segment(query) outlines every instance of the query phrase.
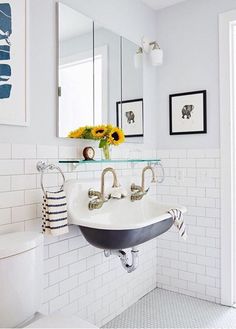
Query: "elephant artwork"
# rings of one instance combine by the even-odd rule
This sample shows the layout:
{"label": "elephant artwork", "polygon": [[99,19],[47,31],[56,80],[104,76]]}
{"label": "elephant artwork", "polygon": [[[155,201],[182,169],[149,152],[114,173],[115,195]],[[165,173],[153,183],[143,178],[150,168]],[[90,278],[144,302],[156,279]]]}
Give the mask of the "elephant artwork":
{"label": "elephant artwork", "polygon": [[169,95],[169,119],[170,135],[195,134],[207,134],[207,90],[200,90],[196,91],[174,94]]}
{"label": "elephant artwork", "polygon": [[5,99],[10,97],[12,86],[11,84],[6,84],[6,82],[10,79],[11,75],[11,69],[10,65],[6,64],[1,64],[1,60],[8,61],[10,60],[10,48],[11,44],[10,41],[10,37],[12,33],[12,25],[11,8],[10,4],[4,3],[0,5],[0,99]]}
{"label": "elephant artwork", "polygon": [[117,126],[119,126],[124,131],[125,135],[125,137],[143,137],[144,126],[143,122],[144,122],[143,100],[141,97],[140,99],[136,99],[122,100],[122,102],[118,102],[116,103],[117,109]]}
{"label": "elephant artwork", "polygon": [[133,111],[128,111],[124,113],[126,114],[125,115],[127,119],[127,122],[128,124],[135,123],[135,115]]}
{"label": "elephant artwork", "polygon": [[192,105],[185,105],[182,110],[182,119],[190,119],[192,115],[192,111],[194,110],[194,106]]}

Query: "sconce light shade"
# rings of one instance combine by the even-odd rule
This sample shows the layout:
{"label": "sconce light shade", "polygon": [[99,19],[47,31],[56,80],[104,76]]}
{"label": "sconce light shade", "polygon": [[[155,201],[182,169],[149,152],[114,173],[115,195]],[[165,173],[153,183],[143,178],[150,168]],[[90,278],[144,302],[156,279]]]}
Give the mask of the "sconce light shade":
{"label": "sconce light shade", "polygon": [[143,51],[141,47],[140,47],[137,51],[134,57],[134,65],[136,69],[138,69],[142,67],[143,59]]}
{"label": "sconce light shade", "polygon": [[150,56],[151,62],[153,66],[158,66],[163,64],[163,50],[159,48],[155,47],[150,51]]}
{"label": "sconce light shade", "polygon": [[141,45],[137,50],[134,59],[135,68],[137,69],[141,67],[142,65],[143,58],[143,54],[145,54],[149,56],[152,66],[159,66],[163,64],[163,50],[161,49],[160,48],[159,44],[155,41],[150,42],[148,38],[144,37],[143,37],[141,41]]}

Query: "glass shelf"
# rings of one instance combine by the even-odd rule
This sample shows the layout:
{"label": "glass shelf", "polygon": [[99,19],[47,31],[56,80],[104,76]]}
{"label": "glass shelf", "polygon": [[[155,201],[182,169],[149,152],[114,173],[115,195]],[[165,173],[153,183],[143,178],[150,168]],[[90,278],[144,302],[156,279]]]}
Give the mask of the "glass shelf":
{"label": "glass shelf", "polygon": [[160,159],[115,159],[111,160],[59,160],[59,163],[64,164],[94,164],[113,163],[134,163],[132,164],[139,163],[151,163],[149,164],[157,163],[161,161]]}

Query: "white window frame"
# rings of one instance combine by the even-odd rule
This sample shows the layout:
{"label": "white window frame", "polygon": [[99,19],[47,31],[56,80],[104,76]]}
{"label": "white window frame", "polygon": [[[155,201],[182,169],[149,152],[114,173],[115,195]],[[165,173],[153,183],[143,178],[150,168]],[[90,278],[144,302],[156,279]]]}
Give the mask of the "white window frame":
{"label": "white window frame", "polygon": [[236,290],[235,284],[236,278],[236,273],[235,269],[236,263],[236,227],[235,223],[236,207],[235,203],[236,197],[236,163],[235,159],[236,153],[235,149],[236,145],[236,101],[234,98],[234,92],[236,84],[235,77],[233,73],[234,64],[233,61],[233,29],[236,22],[236,10],[228,12],[219,15],[219,48],[220,70],[220,123],[221,131],[220,135],[221,149],[221,304],[231,306],[235,304]]}

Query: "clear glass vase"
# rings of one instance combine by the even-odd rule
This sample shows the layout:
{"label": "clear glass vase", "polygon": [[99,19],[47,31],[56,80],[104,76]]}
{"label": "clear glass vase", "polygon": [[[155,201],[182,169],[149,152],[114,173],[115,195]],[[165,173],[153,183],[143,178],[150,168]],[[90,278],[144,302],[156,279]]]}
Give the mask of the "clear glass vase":
{"label": "clear glass vase", "polygon": [[105,144],[101,149],[101,156],[102,160],[111,160],[111,146],[109,144]]}

